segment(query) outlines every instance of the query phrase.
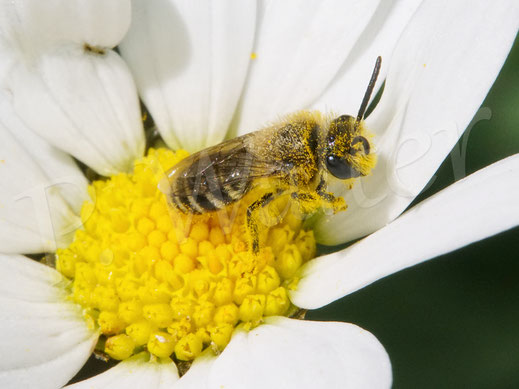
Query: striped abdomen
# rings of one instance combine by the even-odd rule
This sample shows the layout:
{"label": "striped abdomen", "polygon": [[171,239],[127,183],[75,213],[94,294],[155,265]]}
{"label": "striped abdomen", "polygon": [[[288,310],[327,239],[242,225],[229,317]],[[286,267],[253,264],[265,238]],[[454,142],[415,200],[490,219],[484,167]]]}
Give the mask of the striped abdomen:
{"label": "striped abdomen", "polygon": [[252,162],[252,157],[238,137],[237,138],[192,155],[182,161],[171,169],[168,174],[169,188],[167,192],[169,202],[184,213],[201,213],[215,211],[241,199],[250,189],[253,177],[250,173]]}

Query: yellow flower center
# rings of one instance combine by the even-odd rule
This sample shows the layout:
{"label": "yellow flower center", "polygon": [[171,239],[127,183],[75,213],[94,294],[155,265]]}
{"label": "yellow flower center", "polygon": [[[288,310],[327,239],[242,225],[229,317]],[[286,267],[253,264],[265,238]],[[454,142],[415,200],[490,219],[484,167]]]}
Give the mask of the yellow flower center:
{"label": "yellow flower center", "polygon": [[89,189],[90,200],[83,205],[81,213],[83,228],[76,231],[73,242],[68,248],[57,250],[57,269],[72,280],[71,299],[84,307],[85,315],[95,322],[103,335],[100,341],[106,353],[115,359],[122,360],[145,350],[157,357],[191,361],[209,346],[218,353],[227,345],[236,325],[251,328],[261,323],[263,316],[289,315],[297,309],[289,301],[288,292],[297,282],[295,275],[300,266],[315,255],[315,241],[312,232],[302,228],[301,217],[283,197],[268,205],[262,215],[263,227],[260,232],[264,243],[258,255],[253,255],[247,247],[246,210],[258,193],[251,192],[240,202],[221,211],[202,215],[185,215],[168,206],[165,197],[157,187],[166,170],[187,156],[186,152],[151,148],[147,156],[136,162],[133,174],[119,174],[108,179],[93,182]]}

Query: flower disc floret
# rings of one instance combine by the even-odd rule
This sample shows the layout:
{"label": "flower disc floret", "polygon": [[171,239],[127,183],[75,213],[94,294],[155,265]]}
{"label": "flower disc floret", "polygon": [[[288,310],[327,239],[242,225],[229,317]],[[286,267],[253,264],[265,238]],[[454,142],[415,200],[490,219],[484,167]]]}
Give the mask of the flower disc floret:
{"label": "flower disc floret", "polygon": [[[287,289],[296,283],[294,276],[301,265],[315,254],[315,241],[311,232],[302,228],[300,215],[295,217],[292,209],[275,225],[261,229],[263,246],[257,256],[249,250],[245,225],[247,207],[259,193],[251,192],[241,201],[217,212],[200,215],[186,215],[168,206],[165,196],[157,188],[166,170],[187,156],[186,152],[151,148],[147,156],[136,162],[132,174],[118,174],[107,179],[94,181],[89,188],[90,200],[83,205],[81,213],[83,227],[76,231],[73,243],[68,247],[57,251],[57,269],[72,280],[71,299],[84,307],[85,314],[95,321],[102,335],[106,354],[120,361],[145,350],[157,357],[191,361],[209,346],[218,353],[227,345],[237,325],[252,328],[260,323],[266,315],[289,315],[295,308],[289,301]],[[273,209],[283,208],[275,203]]]}

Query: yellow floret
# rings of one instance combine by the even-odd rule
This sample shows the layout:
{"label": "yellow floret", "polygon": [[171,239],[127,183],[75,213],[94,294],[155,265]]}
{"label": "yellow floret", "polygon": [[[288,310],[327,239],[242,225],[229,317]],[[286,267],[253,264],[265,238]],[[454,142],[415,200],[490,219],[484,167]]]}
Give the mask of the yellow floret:
{"label": "yellow floret", "polygon": [[189,361],[195,358],[201,353],[203,344],[199,336],[191,333],[179,340],[174,349],[176,357],[180,360]]}
{"label": "yellow floret", "polygon": [[207,240],[209,236],[209,226],[205,223],[196,223],[192,228],[189,236],[198,242],[207,241]]}
{"label": "yellow floret", "polygon": [[149,321],[143,320],[130,324],[125,330],[127,335],[132,338],[136,345],[143,345],[147,343],[150,337],[153,327]]}
{"label": "yellow floret", "polygon": [[204,256],[214,251],[214,246],[210,241],[204,240],[199,242],[198,251],[199,255]]}
{"label": "yellow floret", "polygon": [[154,222],[149,218],[147,217],[143,217],[138,220],[137,225],[137,231],[146,236],[154,230],[155,226]]}
{"label": "yellow floret", "polygon": [[284,315],[288,310],[290,306],[290,302],[288,296],[286,288],[282,287],[279,287],[267,295],[265,308],[264,312],[265,316],[275,316]]}
{"label": "yellow floret", "polygon": [[127,238],[125,239],[126,245],[130,250],[136,252],[140,250],[146,246],[147,241],[145,235],[142,234],[138,232],[134,232],[130,234],[129,234]]}
{"label": "yellow floret", "polygon": [[231,324],[233,325],[237,323],[239,319],[239,308],[234,303],[229,304],[218,307],[214,315],[214,322],[217,324]]}
{"label": "yellow floret", "polygon": [[157,220],[157,229],[167,234],[172,230],[173,226],[170,215],[169,214],[165,214],[160,216]]}
{"label": "yellow floret", "polygon": [[123,360],[129,358],[133,353],[135,347],[135,343],[132,338],[124,334],[113,336],[107,339],[104,351],[113,358],[117,360]]}
{"label": "yellow floret", "polygon": [[119,303],[119,299],[115,290],[115,289],[109,286],[97,285],[93,292],[92,301],[100,310],[109,311],[116,311]]}
{"label": "yellow floret", "polygon": [[166,240],[161,246],[160,249],[160,253],[163,259],[172,262],[175,257],[179,253],[179,249],[178,244],[170,240]]}
{"label": "yellow floret", "polygon": [[167,237],[162,231],[158,230],[154,230],[148,234],[148,244],[152,246],[160,248],[162,244],[166,241]]}
{"label": "yellow floret", "polygon": [[170,304],[173,314],[175,320],[179,320],[183,318],[189,317],[192,313],[194,306],[191,301],[181,298],[177,296],[172,298]]}
{"label": "yellow floret", "polygon": [[215,325],[210,328],[210,338],[215,346],[217,351],[219,352],[224,349],[229,342],[232,335],[234,329],[234,325],[228,324],[218,324],[220,325]]}
{"label": "yellow floret", "polygon": [[103,334],[115,334],[121,332],[125,327],[125,323],[120,319],[116,313],[104,311],[99,314],[98,322],[100,329]]}
{"label": "yellow floret", "polygon": [[148,215],[149,206],[149,202],[144,200],[145,199],[135,199],[131,206],[130,207],[131,215],[136,218],[140,218],[144,217]]}
{"label": "yellow floret", "polygon": [[137,300],[132,300],[128,301],[124,301],[119,304],[118,311],[118,315],[123,321],[127,323],[131,323],[136,321],[142,317],[142,303]]}
{"label": "yellow floret", "polygon": [[198,254],[198,243],[194,238],[190,237],[189,237],[181,244],[180,245],[180,252],[192,258],[196,258]]}
{"label": "yellow floret", "polygon": [[213,297],[215,304],[220,305],[230,303],[233,299],[233,294],[234,284],[229,278],[224,278],[216,284]]}
{"label": "yellow floret", "polygon": [[174,269],[181,274],[186,274],[190,272],[195,269],[196,263],[195,265],[195,260],[191,257],[183,253],[178,255],[174,258]]}
{"label": "yellow floret", "polygon": [[255,276],[248,276],[246,277],[240,278],[236,280],[235,288],[233,295],[233,299],[236,304],[240,305],[247,296],[255,293],[256,289],[257,279]]}
{"label": "yellow floret", "polygon": [[265,295],[258,294],[260,295],[249,295],[244,299],[239,311],[240,315],[240,319],[244,322],[258,322],[262,318],[265,307]]}
{"label": "yellow floret", "polygon": [[245,232],[247,207],[259,194],[252,191],[239,205],[237,213],[211,213],[200,215],[185,215],[168,206],[166,198],[157,188],[165,172],[188,154],[182,151],[176,152],[150,149],[148,155],[136,163],[132,174],[119,174],[105,180],[94,181],[87,189],[92,201],[85,202],[81,210],[82,229],[76,231],[71,246],[57,251],[57,270],[72,280],[72,301],[82,305],[90,321],[99,328],[106,353],[114,359],[123,360],[144,350],[158,358],[174,358],[191,362],[208,347],[220,353],[229,342],[236,326],[243,324],[245,329],[260,324],[264,316],[285,314],[292,311],[286,288],[297,285],[296,274],[301,265],[315,255],[314,234],[303,229],[301,219],[289,212],[290,218],[282,220],[279,208],[288,206],[286,200],[275,202],[265,215],[265,222],[274,226],[262,226],[262,246],[258,256],[251,253]]}
{"label": "yellow floret", "polygon": [[275,289],[280,285],[280,279],[279,275],[275,269],[270,266],[266,266],[260,273],[258,276],[257,288],[258,292],[266,294]]}
{"label": "yellow floret", "polygon": [[280,276],[285,279],[288,279],[294,276],[296,272],[302,264],[303,260],[301,254],[295,245],[287,245],[281,252],[279,257],[276,262],[276,268]]}
{"label": "yellow floret", "polygon": [[207,258],[206,256],[206,261],[209,271],[213,274],[218,274],[223,268],[224,267],[221,261],[215,252],[209,252]]}
{"label": "yellow floret", "polygon": [[159,327],[166,327],[172,321],[173,317],[173,312],[169,304],[163,303],[158,303],[156,304],[145,305],[142,309],[143,316],[150,321],[155,324]]}
{"label": "yellow floret", "polygon": [[69,250],[64,250],[58,249],[57,255],[60,259],[57,264],[57,270],[61,272],[65,276],[70,278],[74,276],[75,272],[77,256]]}
{"label": "yellow floret", "polygon": [[200,328],[208,324],[212,321],[214,309],[214,304],[208,301],[201,302],[194,308],[192,316],[195,325]]}
{"label": "yellow floret", "polygon": [[160,202],[154,202],[151,206],[149,211],[149,215],[151,219],[157,221],[163,216],[168,215],[168,211],[166,205],[162,202],[158,201]]}
{"label": "yellow floret", "polygon": [[147,348],[149,352],[155,355],[155,356],[165,358],[170,356],[173,352],[175,348],[176,341],[171,335],[166,332],[160,331],[156,331],[151,334],[147,344]]}
{"label": "yellow floret", "polygon": [[170,324],[167,329],[167,332],[172,335],[176,342],[188,334],[192,331],[193,327],[190,320],[187,318],[183,318],[179,321],[175,321]]}
{"label": "yellow floret", "polygon": [[223,232],[221,228],[213,227],[210,231],[209,235],[209,239],[211,243],[215,246],[226,243],[225,242],[225,237]]}

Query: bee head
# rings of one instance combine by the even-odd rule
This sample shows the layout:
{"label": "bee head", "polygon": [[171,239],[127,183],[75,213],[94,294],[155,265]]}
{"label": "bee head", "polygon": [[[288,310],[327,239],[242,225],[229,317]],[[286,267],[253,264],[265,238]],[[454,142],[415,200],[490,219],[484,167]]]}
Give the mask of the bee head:
{"label": "bee head", "polygon": [[357,123],[354,117],[347,115],[341,115],[330,122],[326,139],[325,156],[325,164],[328,171],[337,178],[342,179],[347,179],[367,175],[370,171],[374,164],[373,157],[370,153],[371,146],[367,138],[363,135],[364,131],[363,122]]}
{"label": "bee head", "polygon": [[365,134],[363,119],[381,67],[381,57],[379,56],[376,61],[374,69],[356,118],[348,115],[342,115],[331,121],[328,130],[325,149],[325,162],[327,170],[335,177],[341,179],[347,179],[367,175],[375,165],[376,159],[374,155],[370,153],[370,143],[364,134]]}

